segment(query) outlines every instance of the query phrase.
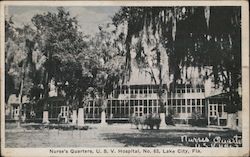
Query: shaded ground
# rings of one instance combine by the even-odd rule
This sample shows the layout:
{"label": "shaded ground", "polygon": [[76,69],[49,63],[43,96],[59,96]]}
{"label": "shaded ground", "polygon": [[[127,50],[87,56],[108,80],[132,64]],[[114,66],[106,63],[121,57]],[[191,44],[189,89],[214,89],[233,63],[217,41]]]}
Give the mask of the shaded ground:
{"label": "shaded ground", "polygon": [[[197,143],[204,147],[203,143],[209,146],[214,143],[213,140],[216,136],[218,142],[223,140],[218,140],[218,136],[221,139],[232,139],[236,135],[240,136],[242,134],[240,133],[223,129],[213,128],[183,127],[185,126],[169,126],[163,129],[157,130],[138,130],[128,124],[116,124],[104,126],[101,126],[97,124],[87,124],[90,128],[87,130],[70,130],[50,129],[42,127],[38,129],[33,129],[29,127],[18,129],[15,126],[15,124],[6,124],[6,130],[5,135],[6,139],[5,143],[6,147],[45,147],[112,147],[156,147],[162,146],[166,147],[171,146],[188,146],[194,147]],[[199,140],[205,139],[206,137],[210,140],[207,142],[195,142],[194,139]],[[189,139],[189,141],[183,140],[182,142],[181,137],[186,135]],[[230,145],[235,146],[235,143]],[[190,137],[192,141],[190,143]],[[220,145],[216,145],[217,148]],[[241,146],[240,144],[237,146]]]}
{"label": "shaded ground", "polygon": [[[125,146],[141,146],[145,147],[174,146],[182,146],[195,147],[197,143],[201,147],[207,147],[205,146],[212,147],[214,143],[214,147],[218,147],[220,143],[216,143],[215,145],[214,138],[217,142],[221,139],[233,139],[234,135],[241,136],[241,134],[237,132],[231,131],[204,131],[181,130],[177,130],[173,129],[173,130],[166,129],[164,130],[143,130],[138,133],[127,133],[123,134],[115,133],[107,133],[103,135],[107,138],[106,139],[118,141],[121,143],[125,144]],[[236,144],[233,144],[229,146],[236,146]],[[206,141],[206,136],[207,138],[210,141]],[[237,145],[242,147],[242,144]],[[188,138],[190,140],[185,140]]]}

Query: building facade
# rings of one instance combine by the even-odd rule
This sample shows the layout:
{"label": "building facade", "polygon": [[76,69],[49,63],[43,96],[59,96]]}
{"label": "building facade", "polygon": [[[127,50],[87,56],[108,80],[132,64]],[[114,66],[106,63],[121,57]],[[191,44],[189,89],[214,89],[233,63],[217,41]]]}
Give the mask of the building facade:
{"label": "building facade", "polygon": [[[206,120],[208,125],[216,125],[225,126],[227,119],[227,112],[225,112],[226,101],[226,97],[220,96],[224,94],[221,89],[213,89],[211,86],[211,79],[210,81],[206,81],[202,84],[193,85],[186,83],[178,83],[170,90],[166,87],[171,85],[165,81],[163,93],[163,99],[166,115],[171,115],[173,118],[175,123],[184,124],[189,124],[189,120],[193,118],[194,115],[199,115],[201,118]],[[159,86],[153,82],[144,73],[138,72],[133,74],[129,82],[130,83],[120,85],[117,89],[114,89],[112,93],[108,97],[108,101],[106,109],[106,120],[116,122],[128,122],[131,116],[139,116],[139,117],[160,112],[160,101],[157,93]],[[66,102],[64,97],[58,95],[58,91],[52,80],[49,94],[47,119],[51,122],[54,121],[58,121],[58,117],[62,118],[66,123],[71,121],[73,111],[69,104]],[[101,121],[101,114],[102,110],[99,104],[95,100],[91,100],[85,107],[83,116],[86,121]],[[18,104],[19,101],[12,95],[9,100],[9,103],[11,107],[10,118],[17,120],[20,113],[20,107]],[[24,112],[31,110],[24,107],[21,111],[25,113],[21,116],[26,116],[31,114]],[[42,115],[42,109],[39,118],[42,119],[44,115]],[[23,104],[28,104],[28,100],[27,102]],[[238,115],[237,119],[239,119]]]}

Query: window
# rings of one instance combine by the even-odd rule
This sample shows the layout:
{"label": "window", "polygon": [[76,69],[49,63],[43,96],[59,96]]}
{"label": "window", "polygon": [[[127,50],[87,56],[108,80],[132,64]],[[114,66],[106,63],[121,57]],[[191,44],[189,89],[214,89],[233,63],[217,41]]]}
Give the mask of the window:
{"label": "window", "polygon": [[205,90],[205,89],[203,88],[201,89],[204,94]]}
{"label": "window", "polygon": [[187,105],[190,105],[191,104],[191,100],[189,99],[187,99]]}
{"label": "window", "polygon": [[222,106],[220,106],[222,105],[218,106],[218,112],[222,112]]}
{"label": "window", "polygon": [[205,99],[202,99],[202,104],[204,107],[205,103]]}
{"label": "window", "polygon": [[143,89],[141,89],[139,90],[140,94],[143,94]]}
{"label": "window", "polygon": [[181,100],[179,99],[177,99],[177,105],[181,105]]}
{"label": "window", "polygon": [[135,100],[135,106],[138,106],[138,100]]}
{"label": "window", "polygon": [[197,105],[200,105],[200,99],[197,99]]}
{"label": "window", "polygon": [[210,116],[212,116],[212,112],[210,112]]}
{"label": "window", "polygon": [[156,107],[153,108],[153,113],[156,113]]}
{"label": "window", "polygon": [[205,107],[200,108],[202,109],[202,115],[206,114],[205,113]]}
{"label": "window", "polygon": [[135,94],[138,94],[138,89],[135,89]]}
{"label": "window", "polygon": [[185,93],[185,89],[183,87],[182,89],[182,93]]}
{"label": "window", "polygon": [[131,106],[134,106],[134,100],[131,100],[130,103]]}
{"label": "window", "polygon": [[152,90],[150,88],[148,92],[150,95],[152,92]]}
{"label": "window", "polygon": [[177,109],[177,113],[181,113],[181,107],[178,107]]}
{"label": "window", "polygon": [[134,94],[134,89],[130,89],[131,94]]}
{"label": "window", "polygon": [[182,104],[184,107],[185,103],[185,99],[180,100],[182,101]]}
{"label": "window", "polygon": [[194,107],[195,103],[195,99],[192,99],[192,104]]}
{"label": "window", "polygon": [[176,93],[181,93],[181,90],[180,89],[176,89]]}
{"label": "window", "polygon": [[171,104],[171,100],[169,98],[168,102],[168,106],[172,105]]}
{"label": "window", "polygon": [[149,100],[149,106],[152,106],[152,100]]}
{"label": "window", "polygon": [[187,113],[190,113],[190,107],[187,108]]}
{"label": "window", "polygon": [[185,107],[182,107],[182,113],[185,113],[186,112]]}
{"label": "window", "polygon": [[212,110],[212,106],[210,104],[210,110]]}
{"label": "window", "polygon": [[152,109],[153,108],[149,107],[149,113],[152,113]]}
{"label": "window", "polygon": [[140,106],[142,106],[142,100],[140,100],[139,103]]}
{"label": "window", "polygon": [[[112,105],[111,112],[113,115],[115,113],[115,109]],[[89,113],[90,113],[90,112],[89,111]]]}
{"label": "window", "polygon": [[155,100],[153,100],[153,106],[157,106],[157,101]]}
{"label": "window", "polygon": [[129,109],[127,108],[125,108],[125,114],[128,115],[129,113]]}
{"label": "window", "polygon": [[173,109],[175,114],[176,112],[177,114],[177,108],[175,107]]}
{"label": "window", "polygon": [[200,93],[201,89],[200,91],[200,88],[197,88],[197,93]]}
{"label": "window", "polygon": [[176,100],[175,99],[171,100],[173,101],[173,106],[176,106]]}
{"label": "window", "polygon": [[195,89],[193,87],[192,89],[192,93],[195,93]]}
{"label": "window", "polygon": [[190,93],[190,89],[191,88],[187,87],[187,93]]}
{"label": "window", "polygon": [[201,112],[200,107],[197,107],[197,112]]}
{"label": "window", "polygon": [[194,114],[195,110],[195,107],[192,107],[192,111]]}

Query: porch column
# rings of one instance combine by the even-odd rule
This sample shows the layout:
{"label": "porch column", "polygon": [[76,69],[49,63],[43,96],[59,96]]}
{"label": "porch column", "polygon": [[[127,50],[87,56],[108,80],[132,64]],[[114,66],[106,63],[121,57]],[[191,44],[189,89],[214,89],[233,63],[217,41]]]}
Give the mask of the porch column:
{"label": "porch column", "polygon": [[207,106],[207,116],[208,118],[207,117],[208,121],[208,125],[210,125],[210,108],[209,99],[206,101],[208,101]]}
{"label": "porch column", "polygon": [[218,103],[216,108],[217,116],[217,123],[219,127],[220,125],[220,116],[218,111],[219,105]]}

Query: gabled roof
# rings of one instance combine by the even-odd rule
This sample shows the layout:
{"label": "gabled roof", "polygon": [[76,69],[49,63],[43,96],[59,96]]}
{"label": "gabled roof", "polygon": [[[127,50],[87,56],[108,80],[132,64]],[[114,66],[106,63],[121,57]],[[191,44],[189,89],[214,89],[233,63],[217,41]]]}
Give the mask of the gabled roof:
{"label": "gabled roof", "polygon": [[208,99],[223,99],[228,97],[228,93],[221,93],[219,94],[206,97]]}

